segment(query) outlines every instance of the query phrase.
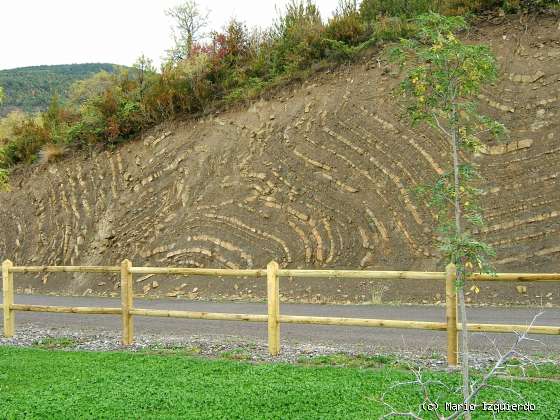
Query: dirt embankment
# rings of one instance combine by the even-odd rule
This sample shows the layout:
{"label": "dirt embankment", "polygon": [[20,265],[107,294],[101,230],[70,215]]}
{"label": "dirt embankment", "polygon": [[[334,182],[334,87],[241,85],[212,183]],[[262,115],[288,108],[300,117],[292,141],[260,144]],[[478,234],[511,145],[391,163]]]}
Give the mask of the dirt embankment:
{"label": "dirt embankment", "polygon": [[[167,123],[115,151],[68,159],[50,166],[21,169],[13,178],[13,192],[0,194],[0,256],[21,264],[115,264],[129,257],[135,265],[154,265],[208,267],[264,267],[269,260],[275,259],[284,267],[441,270],[434,244],[434,218],[428,208],[407,193],[412,187],[430,180],[450,164],[445,141],[427,129],[412,130],[402,121],[390,93],[398,78],[374,57],[365,61],[319,75],[297,87],[288,88],[271,100],[257,102],[247,109],[227,112],[193,122]],[[557,19],[538,17],[525,23],[516,17],[479,25],[468,35],[475,40],[490,44],[500,60],[502,80],[481,95],[482,110],[505,123],[511,133],[507,145],[492,145],[477,160],[488,183],[484,202],[487,225],[481,236],[497,249],[496,267],[501,271],[560,271],[560,115],[560,28]],[[284,300],[357,302],[373,300],[434,302],[442,299],[443,285],[411,281],[386,282],[285,279],[281,286]],[[178,293],[190,297],[258,298],[264,296],[264,280],[209,280],[190,278],[153,278],[137,279],[137,293],[152,294]],[[91,275],[16,276],[21,290],[107,294],[118,293],[118,278]],[[526,292],[511,284],[481,285],[481,294],[468,296],[474,302],[505,302],[560,303],[560,284],[526,284]]]}

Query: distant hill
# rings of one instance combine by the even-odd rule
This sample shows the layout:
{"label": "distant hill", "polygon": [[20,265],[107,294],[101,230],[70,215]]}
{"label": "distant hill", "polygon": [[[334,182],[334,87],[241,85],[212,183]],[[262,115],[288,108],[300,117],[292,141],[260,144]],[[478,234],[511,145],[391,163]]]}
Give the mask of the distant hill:
{"label": "distant hill", "polygon": [[26,112],[36,112],[46,109],[50,101],[51,96],[56,93],[62,97],[65,97],[71,84],[75,81],[85,79],[102,70],[109,72],[114,72],[122,66],[108,63],[86,63],[80,64],[46,65],[0,70],[0,86],[4,87],[5,98],[0,110],[0,116],[4,116],[13,109],[20,109]]}

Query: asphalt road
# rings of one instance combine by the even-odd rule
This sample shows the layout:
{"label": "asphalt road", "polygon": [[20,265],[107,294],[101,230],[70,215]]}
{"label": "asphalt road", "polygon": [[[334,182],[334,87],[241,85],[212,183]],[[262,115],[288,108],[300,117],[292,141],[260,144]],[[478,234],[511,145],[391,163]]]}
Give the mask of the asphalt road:
{"label": "asphalt road", "polygon": [[[446,333],[437,331],[360,327],[281,324],[281,338],[284,343],[301,344],[319,344],[338,347],[342,349],[368,351],[409,351],[414,352],[445,351]],[[266,323],[197,320],[147,317],[135,317],[135,333],[162,336],[187,337],[192,335],[213,337],[226,336],[248,341],[265,340],[267,331]],[[287,315],[305,315],[428,321],[445,321],[445,311],[444,307],[426,306],[282,304],[280,312]],[[16,312],[16,333],[18,326],[31,325],[41,328],[52,328],[59,327],[83,332],[120,331],[121,321],[119,315],[92,315]],[[134,307],[160,309],[262,314],[266,314],[266,305],[262,303],[232,303],[205,302],[171,299],[151,300],[135,299]],[[479,307],[467,309],[469,322],[514,324],[527,325],[539,310],[535,308],[511,308]],[[120,299],[85,297],[61,297],[26,295],[16,297],[14,302],[41,305],[120,307]],[[495,347],[489,339],[494,339],[499,347],[503,349],[515,340],[515,335],[507,333],[501,334],[472,333],[471,350],[489,353]],[[560,353],[560,336],[531,335],[543,343],[529,342],[523,347],[531,353],[554,354]],[[560,325],[560,308],[547,308],[535,325]]]}

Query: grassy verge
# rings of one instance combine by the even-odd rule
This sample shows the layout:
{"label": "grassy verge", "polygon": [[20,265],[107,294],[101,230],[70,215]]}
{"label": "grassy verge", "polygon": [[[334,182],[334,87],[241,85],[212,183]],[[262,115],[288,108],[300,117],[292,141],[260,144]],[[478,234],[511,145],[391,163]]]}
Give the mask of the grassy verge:
{"label": "grassy verge", "polygon": [[[361,354],[351,355],[343,353],[338,353],[334,354],[314,356],[310,357],[301,357],[297,360],[298,364],[310,366],[335,366],[368,369],[390,368],[404,371],[411,370],[411,364],[400,361],[398,356],[394,355],[373,355]],[[560,365],[549,361],[539,361],[538,359],[529,364],[518,359],[512,359],[508,363],[498,374],[504,377],[511,377],[517,380],[536,380],[547,379],[556,381],[560,381]],[[428,356],[429,359],[437,360],[441,357],[435,353],[433,356]],[[485,373],[485,370],[478,370],[475,372],[481,375]]]}
{"label": "grassy verge", "polygon": [[[213,360],[177,354],[160,355],[119,352],[105,353],[61,351],[24,348],[0,347],[0,412],[3,418],[204,418],[212,419],[289,418],[378,418],[386,410],[378,400],[384,391],[389,391],[387,400],[402,409],[416,408],[421,400],[415,387],[400,387],[390,390],[391,384],[412,379],[411,373],[386,366],[376,369],[322,366],[296,366],[284,364],[256,364],[227,360]],[[535,404],[536,410],[530,418],[559,418],[560,409],[556,401],[560,391],[560,384],[552,382],[528,382],[500,380],[494,384],[512,388],[523,396],[523,400]],[[482,395],[482,400],[519,402],[512,392],[501,389],[491,389]],[[459,379],[455,374],[429,373],[430,377],[451,386],[457,386]],[[441,401],[456,401],[443,387],[438,390]],[[527,418],[528,413],[507,413],[504,418]],[[476,418],[492,418],[491,413],[479,413]]]}
{"label": "grassy verge", "polygon": [[34,347],[45,349],[57,349],[70,348],[78,344],[78,342],[76,339],[69,337],[59,337],[55,338],[50,336],[49,338],[45,338],[37,340],[33,344]]}

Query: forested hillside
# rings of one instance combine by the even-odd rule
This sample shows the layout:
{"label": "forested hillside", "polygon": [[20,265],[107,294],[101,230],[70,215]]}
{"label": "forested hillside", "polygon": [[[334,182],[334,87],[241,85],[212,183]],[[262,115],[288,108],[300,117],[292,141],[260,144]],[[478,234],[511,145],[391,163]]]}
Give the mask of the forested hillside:
{"label": "forested hillside", "polygon": [[57,94],[63,97],[67,94],[69,87],[73,82],[87,78],[101,71],[114,72],[119,66],[107,63],[88,63],[84,64],[71,64],[61,65],[24,67],[5,70],[0,70],[0,85],[4,90],[4,101],[0,107],[0,117],[13,110],[19,109],[29,113],[46,110],[53,94]]}

